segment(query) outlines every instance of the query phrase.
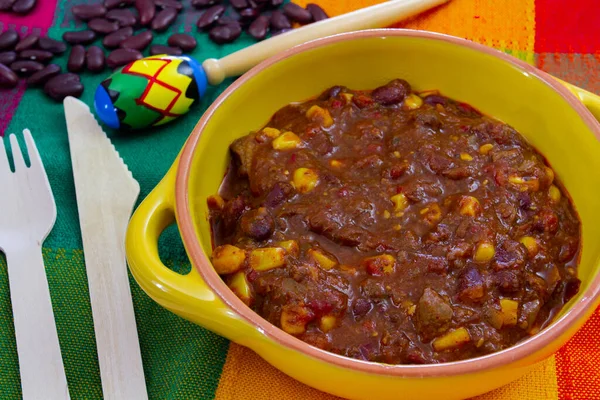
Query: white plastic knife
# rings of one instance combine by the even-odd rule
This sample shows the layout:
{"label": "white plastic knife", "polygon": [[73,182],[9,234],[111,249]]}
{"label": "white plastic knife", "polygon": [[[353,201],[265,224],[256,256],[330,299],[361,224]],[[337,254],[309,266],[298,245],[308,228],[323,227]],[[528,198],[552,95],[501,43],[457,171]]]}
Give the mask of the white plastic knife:
{"label": "white plastic knife", "polygon": [[86,104],[72,97],[67,97],[64,101],[65,112],[85,259],[104,399],[148,399],[127,269],[124,246],[127,225],[140,190],[139,185],[94,117]]}

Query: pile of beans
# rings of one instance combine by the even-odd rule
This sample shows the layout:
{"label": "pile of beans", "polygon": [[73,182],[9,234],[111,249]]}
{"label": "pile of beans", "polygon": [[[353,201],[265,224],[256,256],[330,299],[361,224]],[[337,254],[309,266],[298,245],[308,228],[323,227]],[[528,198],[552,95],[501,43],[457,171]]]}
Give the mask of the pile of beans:
{"label": "pile of beans", "polygon": [[[166,31],[185,8],[181,0],[105,0],[94,4],[80,4],[72,7],[71,11],[75,18],[86,23],[87,29],[64,33],[61,41],[33,34],[20,38],[16,31],[10,30],[0,34],[0,88],[11,88],[16,86],[20,78],[25,78],[29,87],[40,86],[48,96],[58,101],[69,95],[79,97],[84,89],[78,74],[86,70],[93,73],[103,72],[106,67],[114,69],[144,57],[142,53],[147,49],[150,55],[162,54],[177,55],[192,51],[197,45],[195,38],[189,34],[177,33],[170,36],[165,44],[153,44],[154,33]],[[236,40],[244,29],[256,40],[265,39],[269,32],[275,35],[291,30],[293,24],[306,24],[329,18],[324,10],[314,3],[304,8],[293,3],[283,4],[283,0],[229,0],[227,4],[220,0],[191,0],[191,6],[203,11],[196,23],[199,32],[207,32],[212,41],[219,44],[230,43]],[[24,4],[35,6],[36,0],[0,0],[0,11],[13,8],[22,9]],[[67,43],[71,46],[66,67],[68,72],[64,73],[59,65],[51,63],[53,57],[67,51]],[[92,44],[101,38],[102,46]]]}

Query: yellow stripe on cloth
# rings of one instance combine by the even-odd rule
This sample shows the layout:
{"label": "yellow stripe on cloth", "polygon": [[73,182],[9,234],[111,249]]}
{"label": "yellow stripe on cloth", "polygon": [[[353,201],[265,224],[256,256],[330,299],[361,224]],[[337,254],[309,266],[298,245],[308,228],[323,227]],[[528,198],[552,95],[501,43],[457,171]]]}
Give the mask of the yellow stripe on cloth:
{"label": "yellow stripe on cloth", "polygon": [[[215,400],[334,400],[339,398],[319,391],[303,384],[277,370],[252,351],[235,343],[231,343],[218,388],[215,396]],[[484,395],[478,397],[472,400],[558,400],[558,394],[554,356],[536,366],[532,372],[513,383]]]}

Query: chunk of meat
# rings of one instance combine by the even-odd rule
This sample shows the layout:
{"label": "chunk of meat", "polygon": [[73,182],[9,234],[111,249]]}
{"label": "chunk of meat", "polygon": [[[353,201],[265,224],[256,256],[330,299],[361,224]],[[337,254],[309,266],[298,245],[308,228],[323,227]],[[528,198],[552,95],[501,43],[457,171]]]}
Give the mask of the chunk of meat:
{"label": "chunk of meat", "polygon": [[231,144],[230,149],[234,157],[238,164],[238,174],[242,177],[248,176],[250,172],[255,151],[259,145],[255,139],[257,134],[253,133],[236,140]]}
{"label": "chunk of meat", "polygon": [[484,282],[482,276],[477,267],[472,266],[465,269],[461,275],[460,275],[458,288],[459,292],[459,299],[464,300],[476,302],[479,301],[483,298],[485,291]]}
{"label": "chunk of meat", "polygon": [[424,290],[423,294],[419,300],[417,307],[417,326],[420,334],[426,342],[447,331],[450,327],[453,314],[453,310],[449,303],[434,290],[428,287]]}

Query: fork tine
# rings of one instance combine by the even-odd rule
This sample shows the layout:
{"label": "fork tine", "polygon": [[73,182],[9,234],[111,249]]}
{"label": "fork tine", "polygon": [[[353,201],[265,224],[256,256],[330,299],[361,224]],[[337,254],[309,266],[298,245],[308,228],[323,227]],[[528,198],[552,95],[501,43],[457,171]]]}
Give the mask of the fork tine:
{"label": "fork tine", "polygon": [[5,148],[4,143],[3,137],[0,136],[0,173],[4,171],[6,171],[10,172],[10,165],[9,165],[7,153]]}
{"label": "fork tine", "polygon": [[10,141],[12,150],[12,154],[14,163],[15,172],[17,172],[21,169],[26,168],[25,161],[18,142],[17,138],[15,134],[10,134]]}
{"label": "fork tine", "polygon": [[23,134],[25,141],[30,161],[30,168],[34,168],[42,164],[40,156],[34,140],[31,133],[29,129],[24,129]]}

